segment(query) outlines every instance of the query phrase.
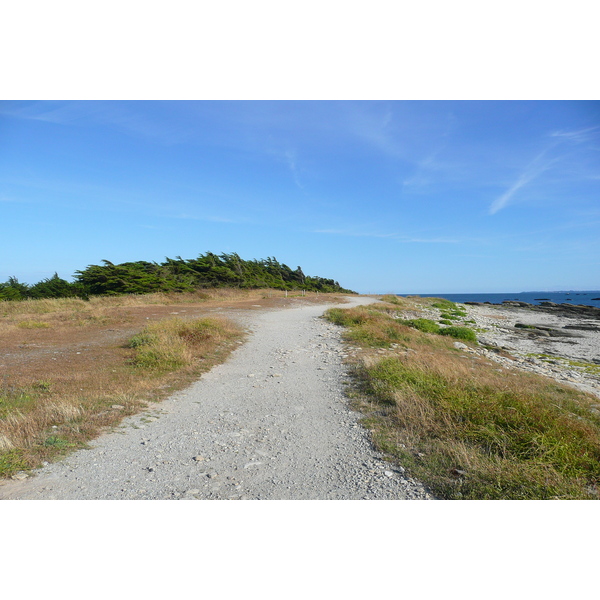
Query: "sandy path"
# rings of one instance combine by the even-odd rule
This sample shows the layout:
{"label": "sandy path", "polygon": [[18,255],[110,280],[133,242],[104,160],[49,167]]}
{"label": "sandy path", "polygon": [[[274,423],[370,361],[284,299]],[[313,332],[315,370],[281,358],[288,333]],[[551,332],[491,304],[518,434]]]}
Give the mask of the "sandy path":
{"label": "sandy path", "polygon": [[[341,329],[319,318],[327,307],[322,305],[310,305],[291,309],[243,314],[244,324],[253,331],[246,343],[233,353],[226,363],[219,365],[186,390],[176,394],[142,414],[125,420],[119,429],[92,442],[89,450],[78,451],[61,462],[46,466],[26,481],[12,481],[0,485],[0,499],[381,499],[429,498],[423,487],[380,459],[369,443],[367,432],[357,423],[358,415],[349,409],[343,391],[345,375]],[[349,305],[365,304],[374,301],[369,298],[352,297]]]}

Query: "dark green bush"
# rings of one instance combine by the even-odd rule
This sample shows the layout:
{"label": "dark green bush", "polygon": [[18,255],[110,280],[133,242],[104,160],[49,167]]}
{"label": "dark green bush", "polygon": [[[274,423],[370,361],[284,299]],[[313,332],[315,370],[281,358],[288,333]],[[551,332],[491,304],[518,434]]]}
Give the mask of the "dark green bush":
{"label": "dark green bush", "polygon": [[431,320],[423,318],[419,318],[415,319],[404,321],[404,324],[419,330],[420,331],[428,333],[440,333],[440,328],[438,324]]}
{"label": "dark green bush", "polygon": [[454,338],[474,342],[478,341],[475,332],[471,329],[466,327],[454,326],[444,328],[440,329],[439,334],[449,336]]}

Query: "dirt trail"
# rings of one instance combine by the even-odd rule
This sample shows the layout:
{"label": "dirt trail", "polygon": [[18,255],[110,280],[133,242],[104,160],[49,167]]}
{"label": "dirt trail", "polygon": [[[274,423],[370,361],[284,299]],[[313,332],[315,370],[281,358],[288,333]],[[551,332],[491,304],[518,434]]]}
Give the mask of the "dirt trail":
{"label": "dirt trail", "polygon": [[[358,415],[349,409],[343,391],[346,374],[340,328],[319,318],[327,306],[308,305],[297,308],[265,312],[227,311],[227,316],[242,321],[252,332],[247,341],[223,364],[216,367],[191,386],[140,415],[126,419],[120,428],[93,441],[90,449],[78,452],[57,463],[44,467],[28,480],[0,483],[0,499],[430,499],[423,487],[383,461],[370,445],[367,432],[358,424]],[[346,307],[375,301],[367,297],[351,297]]]}

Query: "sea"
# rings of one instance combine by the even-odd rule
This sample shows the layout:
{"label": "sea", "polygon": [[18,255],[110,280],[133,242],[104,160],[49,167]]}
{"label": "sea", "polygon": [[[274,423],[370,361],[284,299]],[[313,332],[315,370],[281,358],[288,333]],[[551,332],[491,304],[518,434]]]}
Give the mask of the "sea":
{"label": "sea", "polygon": [[437,293],[419,294],[396,294],[399,296],[406,296],[411,295],[415,296],[443,298],[454,302],[463,303],[468,301],[497,304],[501,304],[505,300],[514,300],[526,302],[530,304],[537,305],[544,301],[548,301],[560,304],[566,303],[568,304],[592,306],[600,308],[600,290],[594,291],[532,291],[512,293],[466,293],[462,294],[458,293],[454,294]]}

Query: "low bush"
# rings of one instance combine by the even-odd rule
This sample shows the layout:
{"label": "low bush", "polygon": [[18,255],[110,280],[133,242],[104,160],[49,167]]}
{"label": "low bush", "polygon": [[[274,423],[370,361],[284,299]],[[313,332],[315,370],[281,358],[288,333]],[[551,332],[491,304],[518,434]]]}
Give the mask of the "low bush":
{"label": "low bush", "polygon": [[423,318],[414,319],[405,321],[404,323],[409,326],[419,330],[420,331],[428,333],[439,333],[440,329],[439,325],[433,321],[429,319]]}
{"label": "low bush", "polygon": [[471,329],[466,327],[454,326],[451,326],[440,329],[439,332],[440,334],[452,337],[457,339],[475,342],[477,341],[477,337],[475,332]]}
{"label": "low bush", "polygon": [[445,320],[449,320],[451,321],[458,320],[458,318],[455,314],[445,313],[441,313],[439,317]]}
{"label": "low bush", "polygon": [[190,364],[197,358],[202,358],[203,353],[213,348],[217,344],[236,335],[236,333],[225,321],[212,318],[186,321],[178,318],[173,318],[152,323],[130,340],[129,347],[136,349],[136,354],[133,360],[135,366],[158,371],[166,371],[180,368]]}

